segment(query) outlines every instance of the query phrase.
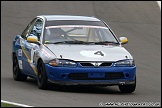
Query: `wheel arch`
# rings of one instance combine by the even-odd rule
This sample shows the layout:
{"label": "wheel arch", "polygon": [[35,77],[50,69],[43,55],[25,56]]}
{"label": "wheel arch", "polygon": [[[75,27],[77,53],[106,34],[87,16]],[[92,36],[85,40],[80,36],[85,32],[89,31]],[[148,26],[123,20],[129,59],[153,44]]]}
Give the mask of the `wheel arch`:
{"label": "wheel arch", "polygon": [[13,61],[13,56],[16,55],[16,52],[12,52],[11,57],[12,55],[12,59]]}

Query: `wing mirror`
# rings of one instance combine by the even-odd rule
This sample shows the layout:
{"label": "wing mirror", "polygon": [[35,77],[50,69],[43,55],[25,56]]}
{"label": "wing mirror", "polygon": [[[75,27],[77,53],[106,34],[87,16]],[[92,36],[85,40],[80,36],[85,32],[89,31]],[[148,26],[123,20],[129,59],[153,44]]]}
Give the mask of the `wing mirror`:
{"label": "wing mirror", "polygon": [[121,44],[125,44],[128,43],[128,39],[125,37],[121,37],[119,38],[121,42]]}
{"label": "wing mirror", "polygon": [[39,44],[39,45],[41,44],[39,43],[38,40],[37,36],[31,36],[27,37],[27,42]]}

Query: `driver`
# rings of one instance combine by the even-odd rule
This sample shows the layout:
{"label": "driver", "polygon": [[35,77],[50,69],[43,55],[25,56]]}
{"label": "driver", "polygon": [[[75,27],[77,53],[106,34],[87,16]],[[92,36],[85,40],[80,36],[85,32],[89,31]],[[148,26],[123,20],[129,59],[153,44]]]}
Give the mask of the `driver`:
{"label": "driver", "polygon": [[50,37],[57,39],[62,38],[62,35],[64,35],[64,31],[60,28],[55,28],[50,30],[50,34],[51,36]]}

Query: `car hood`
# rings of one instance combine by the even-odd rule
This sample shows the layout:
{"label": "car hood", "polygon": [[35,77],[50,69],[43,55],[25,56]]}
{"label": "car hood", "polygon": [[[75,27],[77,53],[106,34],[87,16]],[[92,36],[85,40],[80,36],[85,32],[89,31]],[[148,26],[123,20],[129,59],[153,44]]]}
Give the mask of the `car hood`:
{"label": "car hood", "polygon": [[68,59],[76,61],[116,61],[126,59],[133,59],[129,52],[123,47],[122,46],[102,45],[65,45],[67,44],[63,45],[48,44],[47,46],[56,56],[58,58]]}

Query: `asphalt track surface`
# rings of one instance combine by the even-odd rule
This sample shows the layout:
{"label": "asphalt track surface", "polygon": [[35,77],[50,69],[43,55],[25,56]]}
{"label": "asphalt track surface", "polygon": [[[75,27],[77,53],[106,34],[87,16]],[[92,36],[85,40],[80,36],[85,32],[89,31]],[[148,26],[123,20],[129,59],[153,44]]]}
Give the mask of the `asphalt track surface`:
{"label": "asphalt track surface", "polygon": [[[56,107],[60,106],[71,107],[77,106],[86,107],[98,107],[100,102],[106,103],[107,102],[160,102],[161,105],[161,12],[156,2],[154,1],[87,1],[47,1],[41,1],[37,2],[33,1],[1,1],[1,100],[5,100],[33,106],[51,106]],[[95,16],[104,20],[112,29],[118,37],[122,36],[126,36],[129,41],[124,47],[132,54],[135,60],[137,67],[137,86],[135,92],[130,94],[121,94],[117,86],[103,87],[53,87],[48,90],[42,90],[38,89],[36,80],[29,79],[25,82],[14,81],[12,77],[12,63],[11,56],[12,46],[12,42],[15,36],[23,31],[29,22],[36,16],[44,14],[63,14],[78,15]]]}

